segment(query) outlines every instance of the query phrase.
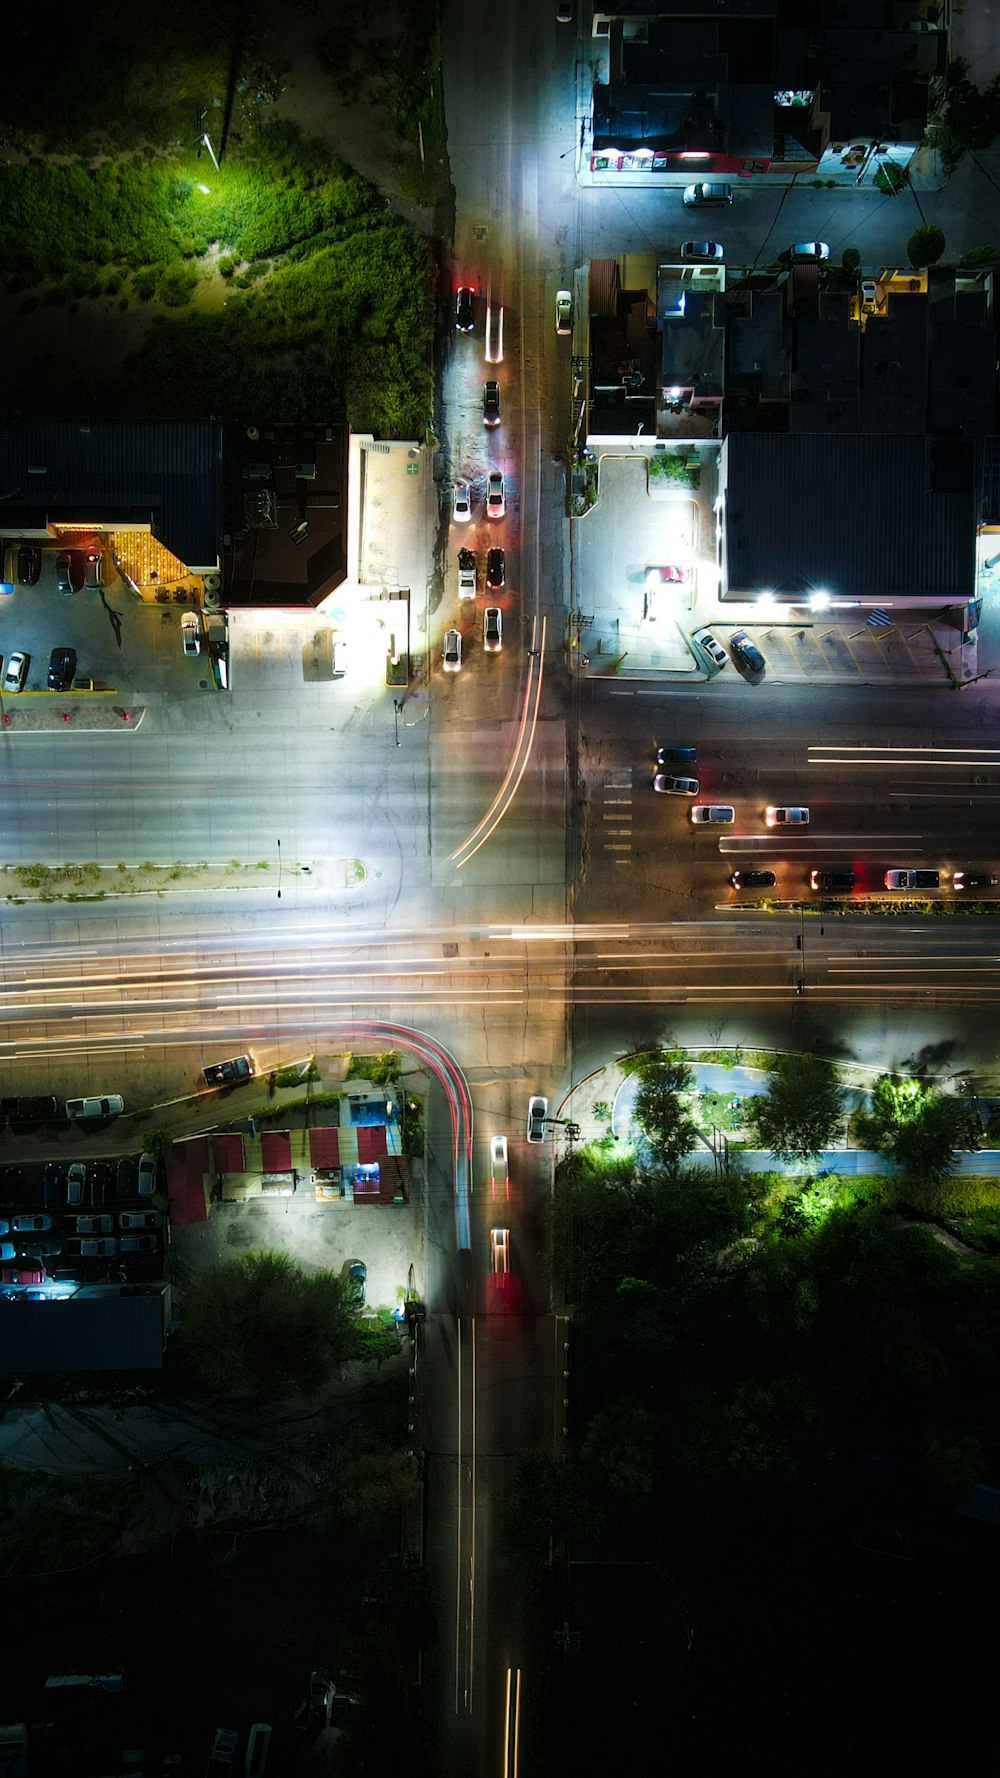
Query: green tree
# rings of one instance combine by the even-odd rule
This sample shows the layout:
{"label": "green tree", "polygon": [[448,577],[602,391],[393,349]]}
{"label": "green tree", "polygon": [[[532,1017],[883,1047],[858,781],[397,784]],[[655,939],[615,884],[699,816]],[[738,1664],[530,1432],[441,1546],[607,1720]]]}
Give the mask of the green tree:
{"label": "green tree", "polygon": [[388,1448],[363,1453],[342,1463],[337,1469],[335,1501],[337,1509],[354,1524],[363,1537],[377,1537],[418,1497],[420,1490],[420,1473],[417,1458],[406,1449]]}
{"label": "green tree", "polygon": [[903,1079],[887,1074],[878,1078],[873,1090],[870,1108],[858,1117],[858,1127],[864,1139],[879,1152],[902,1167],[917,1180],[941,1178],[954,1167],[954,1150],[968,1146],[968,1116],[963,1102],[913,1079]]}
{"label": "green tree", "polygon": [[[649,1139],[657,1158],[671,1171],[675,1171],[684,1157],[694,1149],[698,1140],[698,1131],[678,1095],[678,1090],[669,1083],[677,1076],[677,1070],[667,1068],[648,1071],[643,1076],[635,1098],[634,1115]],[[684,1066],[683,1072],[690,1081],[690,1070]]]}
{"label": "green tree", "polygon": [[787,1161],[808,1159],[828,1146],[841,1125],[843,1118],[843,1095],[836,1068],[831,1064],[807,1054],[775,1057],[769,1068],[767,1090],[754,1101],[749,1120],[760,1145]]}
{"label": "green tree", "polygon": [[583,1448],[584,1459],[591,1466],[607,1489],[633,1499],[652,1492],[654,1472],[654,1441],[655,1421],[651,1414],[629,1399],[620,1399],[607,1409],[595,1415],[589,1424]]}
{"label": "green tree", "polygon": [[307,1273],[285,1254],[270,1251],[258,1251],[225,1260],[207,1270],[190,1289],[183,1322],[185,1349],[198,1380],[212,1392],[273,1396],[284,1393],[311,1393],[324,1385],[359,1350],[353,1307],[344,1280],[328,1272]]}
{"label": "green tree", "polygon": [[170,1154],[174,1140],[174,1132],[167,1127],[152,1127],[143,1132],[141,1139],[143,1150],[152,1154],[159,1159],[165,1159]]}
{"label": "green tree", "polygon": [[916,268],[923,268],[935,263],[942,258],[945,247],[945,236],[943,230],[936,224],[928,224],[914,231],[907,241],[907,253],[911,264]]}

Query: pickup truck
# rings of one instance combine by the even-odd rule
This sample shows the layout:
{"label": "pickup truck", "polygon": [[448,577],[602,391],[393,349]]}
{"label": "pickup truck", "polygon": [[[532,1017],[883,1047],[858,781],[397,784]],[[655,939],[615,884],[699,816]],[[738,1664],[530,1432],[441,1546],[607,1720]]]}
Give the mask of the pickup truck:
{"label": "pickup truck", "polygon": [[477,589],[476,560],[476,555],[474,551],[464,548],[459,551],[458,558],[458,575],[459,595],[460,599],[475,598]]}

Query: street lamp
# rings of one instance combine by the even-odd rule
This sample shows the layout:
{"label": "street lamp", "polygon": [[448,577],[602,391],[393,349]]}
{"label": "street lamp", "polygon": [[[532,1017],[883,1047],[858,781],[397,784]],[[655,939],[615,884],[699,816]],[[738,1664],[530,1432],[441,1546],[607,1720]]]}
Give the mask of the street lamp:
{"label": "street lamp", "polygon": [[398,699],[394,698],[393,702],[395,737],[395,744],[398,749],[401,745],[399,734],[399,717],[402,710],[402,704]]}
{"label": "street lamp", "polygon": [[281,847],[280,839],[276,841],[277,847],[278,878],[277,899],[281,900],[281,878],[282,870]]}

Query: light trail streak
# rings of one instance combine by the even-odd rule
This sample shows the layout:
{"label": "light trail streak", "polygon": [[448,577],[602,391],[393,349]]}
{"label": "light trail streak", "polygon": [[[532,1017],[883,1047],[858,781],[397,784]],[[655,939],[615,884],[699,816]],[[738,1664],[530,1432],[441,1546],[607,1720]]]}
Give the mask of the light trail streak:
{"label": "light trail streak", "polygon": [[490,806],[473,831],[450,855],[457,869],[462,869],[494,833],[511,806],[530,759],[542,689],[546,624],[546,619],[542,617],[540,646],[538,642],[538,616],[532,619],[532,638],[523,704],[513,753],[504,778]]}

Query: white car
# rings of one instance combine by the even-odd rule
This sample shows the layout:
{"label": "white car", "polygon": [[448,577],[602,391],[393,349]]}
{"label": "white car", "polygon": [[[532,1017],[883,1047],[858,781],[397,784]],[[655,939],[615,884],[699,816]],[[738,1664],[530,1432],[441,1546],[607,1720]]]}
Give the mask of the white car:
{"label": "white car", "polygon": [[720,670],[728,665],[729,657],[722,645],[707,628],[701,628],[692,633],[691,641],[707,655],[714,666]]}
{"label": "white car", "polygon": [[539,1095],[533,1095],[529,1101],[526,1134],[528,1142],[539,1143],[544,1140],[548,1100],[544,1097]]}
{"label": "white car", "polygon": [[899,867],[890,869],[885,872],[884,882],[887,889],[937,889],[940,885],[940,872],[934,869],[910,868]]}
{"label": "white car", "polygon": [[862,278],[860,286],[860,306],[862,314],[871,314],[876,312],[878,308],[878,285],[876,280],[872,278]]}
{"label": "white car", "polygon": [[509,1197],[508,1148],[506,1136],[498,1135],[491,1138],[490,1151],[491,1185],[492,1195],[494,1199],[500,1194],[505,1198]]}
{"label": "white car", "polygon": [[572,327],[572,297],[570,292],[566,290],[561,290],[556,293],[555,304],[555,330],[558,335],[570,335]]}
{"label": "white car", "polygon": [[138,1195],[152,1196],[156,1187],[156,1172],[157,1166],[156,1157],[150,1153],[143,1152],[140,1158],[137,1179],[137,1189]]}
{"label": "white car", "polygon": [[471,518],[471,504],[469,484],[463,480],[454,484],[453,497],[453,518],[455,522],[468,522]]}
{"label": "white car", "polygon": [[461,633],[456,629],[450,629],[445,632],[443,646],[443,668],[445,672],[458,672],[462,664],[462,640]]}
{"label": "white car", "polygon": [[690,241],[682,243],[680,251],[682,260],[718,263],[724,261],[724,248],[721,243],[713,241]]}
{"label": "white car", "polygon": [[827,243],[819,241],[806,241],[793,244],[790,251],[793,259],[800,261],[807,261],[822,262],[829,259],[830,249]]}
{"label": "white car", "polygon": [[200,625],[197,614],[193,612],[185,612],[181,619],[181,633],[183,652],[185,656],[191,657],[198,656],[201,650]]}
{"label": "white car", "polygon": [[768,806],[765,813],[766,824],[770,827],[787,825],[792,826],[810,824],[810,811],[808,807],[778,806]]}
{"label": "white car", "polygon": [[16,693],[22,690],[26,679],[31,656],[21,651],[16,651],[9,656],[6,671],[3,678],[3,692],[8,693]]}
{"label": "white car", "polygon": [[501,609],[496,606],[485,607],[484,616],[484,652],[499,652],[502,647],[502,616]]}
{"label": "white car", "polygon": [[724,805],[703,805],[699,804],[692,807],[690,811],[690,819],[695,824],[733,824],[735,820],[735,811],[732,806]]}
{"label": "white car", "polygon": [[486,504],[486,516],[490,519],[502,519],[505,514],[505,485],[503,473],[496,471],[491,471],[487,479]]}
{"label": "white car", "polygon": [[70,1164],[67,1175],[66,1194],[66,1201],[68,1205],[80,1204],[83,1200],[86,1180],[86,1169],[83,1162],[77,1161]]}
{"label": "white car", "polygon": [[491,1245],[491,1260],[493,1273],[498,1276],[506,1276],[509,1271],[509,1228],[493,1228],[490,1233]]}
{"label": "white car", "polygon": [[653,779],[653,790],[659,793],[694,796],[699,794],[700,788],[699,780],[687,777],[678,777],[663,773],[656,773]]}
{"label": "white car", "polygon": [[119,1115],[123,1112],[124,1106],[122,1097],[117,1095],[71,1099],[65,1103],[65,1114],[68,1119],[88,1119]]}

